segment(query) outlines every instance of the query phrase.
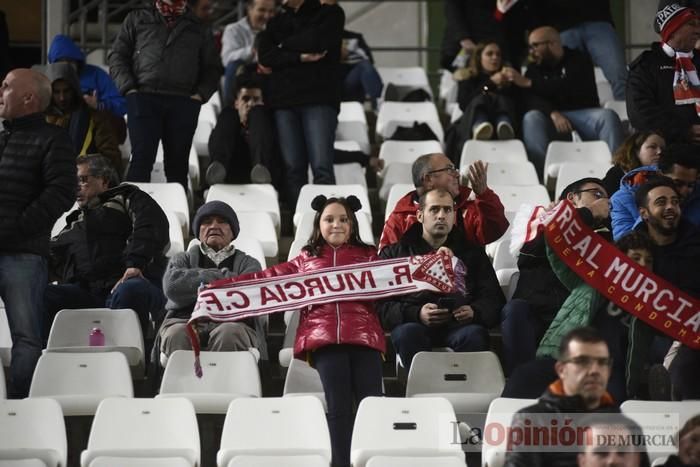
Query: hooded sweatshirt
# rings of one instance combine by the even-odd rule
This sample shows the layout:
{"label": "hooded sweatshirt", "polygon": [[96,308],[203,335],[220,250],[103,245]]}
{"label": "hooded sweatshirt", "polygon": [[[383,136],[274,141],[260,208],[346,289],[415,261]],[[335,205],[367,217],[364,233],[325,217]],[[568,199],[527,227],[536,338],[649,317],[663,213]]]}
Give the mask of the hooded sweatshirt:
{"label": "hooded sweatshirt", "polygon": [[107,110],[119,117],[123,117],[126,113],[126,103],[108,73],[99,67],[85,63],[85,55],[70,37],[60,34],[55,36],[50,46],[48,57],[48,62],[52,64],[61,60],[71,60],[78,63],[78,69],[81,93],[90,94],[96,91],[98,102],[98,110]]}

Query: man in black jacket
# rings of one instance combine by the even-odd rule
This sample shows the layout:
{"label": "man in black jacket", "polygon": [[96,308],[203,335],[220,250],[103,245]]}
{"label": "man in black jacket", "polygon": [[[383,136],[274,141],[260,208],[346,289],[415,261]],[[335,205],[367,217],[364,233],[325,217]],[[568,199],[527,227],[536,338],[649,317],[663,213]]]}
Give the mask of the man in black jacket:
{"label": "man in black jacket", "polygon": [[187,191],[188,183],[188,159],[201,103],[207,101],[217,88],[222,69],[210,31],[191,11],[184,0],[155,0],[152,6],[131,11],[124,21],[109,54],[110,73],[121,93],[126,96],[129,135],[132,148],[132,156],[126,181],[149,182],[152,168],[156,157],[159,140],[163,143],[165,172],[168,181],[180,183]]}
{"label": "man in black jacket", "polygon": [[676,98],[674,87],[675,81],[677,56],[688,55],[689,61],[693,68],[700,69],[700,55],[692,53],[696,42],[700,37],[700,19],[693,8],[682,7],[677,3],[672,3],[656,13],[655,30],[661,34],[662,42],[653,43],[650,50],[645,51],[630,64],[626,97],[628,113],[631,125],[639,131],[661,131],[667,143],[676,142],[685,142],[700,143],[700,120],[695,103],[691,100],[684,103],[680,95]]}
{"label": "man in black jacket", "polygon": [[166,263],[164,253],[169,244],[169,228],[166,215],[150,196],[133,185],[127,184],[118,185],[116,172],[107,159],[100,155],[79,157],[77,164],[78,188],[77,200],[79,208],[68,215],[65,228],[51,241],[51,268],[59,282],[57,285],[49,285],[46,291],[47,317],[49,325],[57,312],[64,308],[108,307],[113,309],[130,308],[138,314],[144,335],[148,329],[149,315],[158,320],[164,311],[165,299],[160,285]]}
{"label": "man in black jacket", "polygon": [[4,119],[4,130],[0,135],[0,295],[5,305],[13,343],[10,371],[10,397],[26,397],[35,366],[42,350],[41,331],[44,290],[48,282],[46,258],[49,254],[49,240],[51,228],[60,215],[68,209],[73,201],[75,189],[75,152],[70,138],[65,130],[45,122],[44,112],[51,100],[51,85],[46,77],[35,71],[24,69],[15,69],[6,76],[0,89],[0,118]]}
{"label": "man in black jacket", "polygon": [[432,347],[447,346],[456,351],[483,351],[489,348],[488,329],[497,323],[499,312],[505,301],[493,268],[482,247],[468,243],[459,230],[453,228],[455,221],[454,199],[450,193],[441,189],[434,189],[422,195],[419,200],[418,222],[408,229],[399,242],[383,249],[379,256],[384,259],[429,254],[444,248],[450,249],[466,266],[465,292],[443,296],[430,292],[421,292],[388,299],[378,304],[378,312],[384,328],[391,332],[392,341],[404,367],[409,369],[414,355],[421,351],[429,351]]}
{"label": "man in black jacket", "polygon": [[600,108],[595,80],[593,63],[586,53],[563,47],[558,32],[552,27],[544,26],[533,30],[530,34],[528,42],[533,63],[529,65],[524,77],[514,68],[505,68],[506,77],[519,87],[529,90],[528,111],[523,118],[523,129],[524,141],[529,157],[541,175],[543,169],[547,148],[551,140],[569,138],[574,129],[583,140],[604,140],[608,145],[612,154],[623,141],[623,128],[617,115],[613,110]]}
{"label": "man in black jacket", "polygon": [[[563,434],[564,420],[557,420],[557,414],[620,412],[612,398],[605,390],[610,374],[612,361],[605,341],[594,328],[576,328],[563,337],[559,349],[559,355],[554,367],[559,378],[552,383],[535,404],[520,410],[514,416],[510,426],[534,430],[540,427]],[[543,445],[541,451],[533,451],[538,445],[528,437],[523,444],[515,444],[509,448],[505,463],[505,467],[559,467],[576,465],[576,451],[566,452],[562,446]]]}

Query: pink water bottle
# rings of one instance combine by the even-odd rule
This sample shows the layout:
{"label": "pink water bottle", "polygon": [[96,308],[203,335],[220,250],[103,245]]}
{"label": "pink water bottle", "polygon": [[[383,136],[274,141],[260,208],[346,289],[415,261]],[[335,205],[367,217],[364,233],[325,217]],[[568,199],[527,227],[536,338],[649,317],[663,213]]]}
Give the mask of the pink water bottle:
{"label": "pink water bottle", "polygon": [[105,335],[99,327],[94,327],[91,331],[89,335],[89,346],[105,346]]}

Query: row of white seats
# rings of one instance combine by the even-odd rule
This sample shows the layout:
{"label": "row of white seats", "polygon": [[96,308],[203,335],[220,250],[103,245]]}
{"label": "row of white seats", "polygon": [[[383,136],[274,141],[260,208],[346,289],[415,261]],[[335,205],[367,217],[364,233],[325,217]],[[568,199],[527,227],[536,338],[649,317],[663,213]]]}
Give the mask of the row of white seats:
{"label": "row of white seats", "polygon": [[[81,467],[134,466],[199,466],[201,457],[199,429],[194,408],[188,399],[176,398],[162,399],[107,398],[100,403],[93,421],[87,446],[80,458]],[[217,458],[217,467],[257,466],[328,467],[331,459],[330,437],[324,411],[319,401],[313,397],[293,398],[236,399],[228,405]],[[452,437],[452,427],[455,417],[449,402],[443,398],[401,399],[370,397],[363,400],[359,405],[351,443],[351,460],[354,467],[405,466],[423,466],[466,467],[460,444]],[[49,467],[65,467],[67,459],[67,441],[62,409],[54,400],[46,398],[0,401],[0,463],[10,466],[12,462]]]}

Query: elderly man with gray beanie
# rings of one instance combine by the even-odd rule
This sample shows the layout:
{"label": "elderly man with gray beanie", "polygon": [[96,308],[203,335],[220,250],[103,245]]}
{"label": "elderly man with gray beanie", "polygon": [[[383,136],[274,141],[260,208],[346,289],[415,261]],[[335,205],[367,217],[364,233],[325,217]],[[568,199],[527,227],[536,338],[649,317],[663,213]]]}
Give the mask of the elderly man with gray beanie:
{"label": "elderly man with gray beanie", "polygon": [[[216,280],[233,277],[247,273],[261,271],[261,266],[257,260],[235,248],[233,242],[240,232],[239,222],[236,213],[228,204],[220,201],[211,201],[204,204],[196,213],[193,222],[193,232],[198,238],[186,252],[179,253],[171,258],[163,278],[163,289],[167,299],[166,309],[167,314],[160,331],[160,350],[166,357],[176,350],[190,350],[191,346],[185,327],[194,307],[200,287]],[[221,323],[211,322],[200,324],[197,328],[203,349],[214,351],[233,351],[257,348],[264,360],[266,358],[265,341],[265,317],[248,319],[236,322]]]}

